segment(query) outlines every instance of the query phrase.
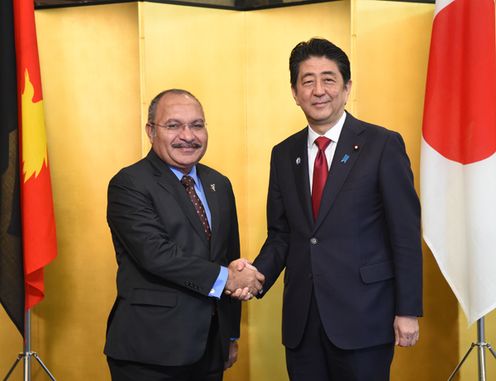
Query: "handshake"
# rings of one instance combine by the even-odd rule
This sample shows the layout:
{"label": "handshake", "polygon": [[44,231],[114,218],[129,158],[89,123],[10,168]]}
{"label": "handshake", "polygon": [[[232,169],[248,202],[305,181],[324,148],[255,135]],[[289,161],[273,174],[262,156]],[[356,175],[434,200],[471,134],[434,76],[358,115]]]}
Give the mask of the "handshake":
{"label": "handshake", "polygon": [[262,288],[265,278],[250,262],[245,259],[240,258],[230,263],[228,267],[228,277],[224,292],[232,297],[242,301],[246,301],[263,292],[263,288]]}

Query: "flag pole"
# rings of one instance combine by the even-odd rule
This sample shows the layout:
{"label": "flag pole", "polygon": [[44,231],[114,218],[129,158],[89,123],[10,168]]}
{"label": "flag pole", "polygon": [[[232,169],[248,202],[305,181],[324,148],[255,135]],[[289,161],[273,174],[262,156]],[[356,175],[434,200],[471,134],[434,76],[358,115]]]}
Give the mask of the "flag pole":
{"label": "flag pole", "polygon": [[472,350],[477,346],[478,352],[478,381],[486,381],[486,372],[485,351],[487,348],[496,360],[496,353],[492,347],[489,343],[485,342],[485,318],[481,317],[477,322],[477,333],[478,339],[476,343],[472,343],[470,347],[460,362],[456,367],[447,381],[451,381],[458,372],[465,361],[468,357]]}
{"label": "flag pole", "polygon": [[23,359],[24,365],[24,381],[31,381],[31,371],[30,373],[31,365],[31,355],[30,357],[31,349],[31,312],[29,308],[26,312],[25,317],[24,343]]}
{"label": "flag pole", "polygon": [[56,381],[54,377],[46,366],[36,352],[31,352],[31,310],[27,309],[25,316],[25,324],[24,337],[23,352],[20,353],[12,366],[9,370],[3,381],[7,381],[21,359],[23,359],[24,371],[24,376],[23,381],[31,381],[31,357],[35,358],[51,380]]}

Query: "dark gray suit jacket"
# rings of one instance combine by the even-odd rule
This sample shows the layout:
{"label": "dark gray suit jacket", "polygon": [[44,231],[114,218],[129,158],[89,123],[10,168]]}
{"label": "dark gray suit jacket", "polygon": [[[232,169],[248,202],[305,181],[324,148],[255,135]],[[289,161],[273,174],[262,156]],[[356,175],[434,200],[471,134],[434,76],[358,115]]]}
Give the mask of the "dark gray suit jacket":
{"label": "dark gray suit jacket", "polygon": [[267,209],[268,237],[253,265],[266,276],[265,291],[269,289],[284,268],[283,343],[290,348],[297,347],[304,332],[311,297],[314,292],[325,331],[332,342],[343,349],[358,349],[394,341],[393,320],[395,315],[409,315],[420,316],[422,312],[422,262],[420,228],[420,207],[413,183],[413,177],[403,141],[399,134],[359,120],[348,114],[338,143],[325,187],[317,221],[313,221],[308,171],[307,127],[274,147],[272,154]]}
{"label": "dark gray suit jacket", "polygon": [[105,354],[115,359],[168,366],[178,366],[191,364],[199,360],[205,350],[211,320],[214,310],[218,317],[224,355],[227,360],[229,337],[239,337],[240,303],[224,295],[219,301],[208,296],[222,265],[226,266],[233,260],[239,257],[239,237],[234,195],[228,179],[209,167],[197,164],[197,173],[202,183],[211,213],[212,225],[212,236],[209,244],[193,205],[180,182],[170,169],[154,152],[150,151],[146,158],[120,171],[109,183],[107,218],[111,231],[118,262],[117,284],[118,295],[109,318]]}

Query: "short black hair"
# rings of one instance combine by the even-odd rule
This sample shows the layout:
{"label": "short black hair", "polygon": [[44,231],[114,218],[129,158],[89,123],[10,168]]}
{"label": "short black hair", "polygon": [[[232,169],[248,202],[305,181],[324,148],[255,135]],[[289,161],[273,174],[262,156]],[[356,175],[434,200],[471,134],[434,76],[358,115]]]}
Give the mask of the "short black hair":
{"label": "short black hair", "polygon": [[298,43],[292,50],[289,61],[290,77],[291,87],[296,88],[300,64],[311,57],[325,57],[335,62],[344,80],[344,84],[348,83],[351,77],[350,62],[345,52],[337,46],[325,39],[317,38],[313,38],[308,41]]}

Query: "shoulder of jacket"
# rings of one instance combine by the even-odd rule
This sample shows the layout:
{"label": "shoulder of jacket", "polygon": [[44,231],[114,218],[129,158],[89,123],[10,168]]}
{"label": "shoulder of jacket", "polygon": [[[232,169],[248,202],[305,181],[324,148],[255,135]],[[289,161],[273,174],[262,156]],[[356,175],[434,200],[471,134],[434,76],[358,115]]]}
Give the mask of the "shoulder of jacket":
{"label": "shoulder of jacket", "polygon": [[286,138],[282,141],[275,145],[273,148],[275,151],[292,147],[295,144],[297,144],[301,142],[305,142],[308,135],[308,130],[306,126],[305,128],[293,134]]}
{"label": "shoulder of jacket", "polygon": [[202,173],[205,175],[221,180],[228,182],[230,182],[227,176],[216,170],[211,167],[201,163],[199,163],[195,166],[197,166],[197,171],[199,172],[200,178]]}
{"label": "shoulder of jacket", "polygon": [[394,136],[401,137],[400,133],[382,126],[367,122],[359,119],[353,118],[354,125],[361,129],[368,134],[388,140]]}
{"label": "shoulder of jacket", "polygon": [[128,166],[124,167],[117,172],[112,178],[111,182],[121,178],[130,178],[130,179],[146,177],[153,173],[153,165],[145,158],[143,158],[138,161]]}

